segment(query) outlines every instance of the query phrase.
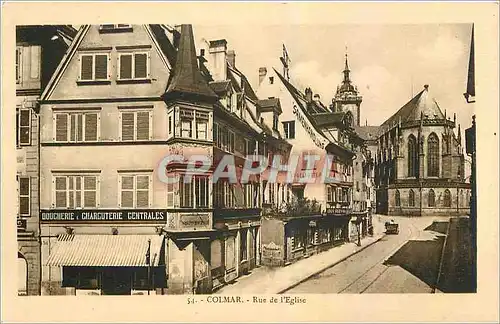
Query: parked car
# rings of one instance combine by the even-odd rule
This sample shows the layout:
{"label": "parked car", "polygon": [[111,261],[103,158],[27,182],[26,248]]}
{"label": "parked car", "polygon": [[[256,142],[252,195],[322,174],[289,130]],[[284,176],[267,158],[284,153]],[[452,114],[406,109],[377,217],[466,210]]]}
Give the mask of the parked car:
{"label": "parked car", "polygon": [[386,222],[385,224],[386,234],[398,234],[399,232],[399,226],[395,221],[391,219],[391,220]]}

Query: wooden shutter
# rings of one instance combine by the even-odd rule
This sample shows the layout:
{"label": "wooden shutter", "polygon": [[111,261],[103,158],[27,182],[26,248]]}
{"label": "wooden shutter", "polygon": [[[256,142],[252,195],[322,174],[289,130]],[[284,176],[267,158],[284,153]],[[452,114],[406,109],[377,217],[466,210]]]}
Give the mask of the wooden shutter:
{"label": "wooden shutter", "polygon": [[97,126],[98,128],[97,121],[98,117],[97,113],[87,113],[89,114],[85,114],[85,141],[96,141],[97,139]]}
{"label": "wooden shutter", "polygon": [[20,215],[25,216],[29,216],[30,214],[30,178],[28,177],[20,177],[19,180],[19,211]]}
{"label": "wooden shutter", "polygon": [[147,175],[139,175],[141,176],[136,176],[136,196],[137,194],[136,203],[137,207],[149,207],[149,176]]}
{"label": "wooden shutter", "polygon": [[97,177],[95,176],[85,176],[84,179],[83,183],[84,187],[84,207],[96,207],[97,205]]}
{"label": "wooden shutter", "polygon": [[81,60],[81,80],[93,80],[93,56],[91,55],[82,55]]}
{"label": "wooden shutter", "polygon": [[129,207],[131,208],[135,206],[133,206],[134,196],[134,176],[121,176],[121,203],[121,207]]}
{"label": "wooden shutter", "polygon": [[139,54],[135,54],[134,63],[134,69],[135,73],[134,77],[136,78],[143,79],[147,77],[147,54],[145,53],[141,53]]}
{"label": "wooden shutter", "polygon": [[128,54],[123,54],[121,55],[120,56],[120,73],[119,78],[122,79],[131,79],[132,77],[132,55]]}
{"label": "wooden shutter", "polygon": [[137,140],[148,140],[149,138],[149,131],[150,127],[149,122],[149,118],[150,112],[148,111],[140,111],[142,112],[137,112]]}
{"label": "wooden shutter", "polygon": [[61,176],[63,177],[56,177],[55,180],[55,207],[67,207],[67,177]]}
{"label": "wooden shutter", "polygon": [[107,80],[108,78],[108,69],[107,71],[108,56],[105,54],[97,54],[99,55],[95,55],[95,79],[98,80]]}
{"label": "wooden shutter", "polygon": [[61,113],[56,115],[56,141],[67,141],[68,139],[68,114]]}
{"label": "wooden shutter", "polygon": [[174,191],[174,184],[172,183],[167,183],[167,207],[174,207],[174,196],[175,192]]}
{"label": "wooden shutter", "polygon": [[122,113],[122,139],[123,141],[127,141],[134,140],[134,132],[135,128],[134,127],[135,113],[131,112],[125,112],[127,113]]}

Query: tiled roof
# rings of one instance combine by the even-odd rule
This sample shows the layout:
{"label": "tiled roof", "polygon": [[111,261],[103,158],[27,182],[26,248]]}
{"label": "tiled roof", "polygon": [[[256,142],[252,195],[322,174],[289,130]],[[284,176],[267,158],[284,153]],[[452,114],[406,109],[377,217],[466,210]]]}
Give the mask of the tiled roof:
{"label": "tiled roof", "polygon": [[231,81],[230,80],[226,80],[224,81],[218,81],[210,82],[209,85],[212,90],[217,94],[223,94],[228,90],[231,83]]}
{"label": "tiled roof", "polygon": [[365,140],[376,140],[378,137],[379,130],[379,126],[355,126],[355,131],[358,135],[361,138]]}
{"label": "tiled roof", "polygon": [[342,124],[343,119],[345,115],[345,112],[323,112],[325,113],[320,113],[312,115],[314,122],[319,126],[333,125],[337,125]]}
{"label": "tiled roof", "polygon": [[[151,30],[157,39],[160,48],[163,53],[167,58],[170,64],[174,67],[176,61],[177,51],[175,47],[171,42],[165,33],[166,31],[162,26],[158,24],[150,24],[149,26]],[[173,33],[179,33],[174,30]],[[177,35],[173,37],[178,37]]]}
{"label": "tiled roof", "polygon": [[257,100],[257,105],[261,108],[275,108],[281,113],[282,111],[280,101],[278,98],[270,98],[266,99],[261,99]]}
{"label": "tiled roof", "polygon": [[77,235],[63,234],[58,237],[58,240],[52,249],[46,265],[55,266],[124,266],[128,267],[147,266],[146,259],[146,255],[148,248],[148,239],[151,239],[150,260],[152,266],[159,266],[160,257],[164,261],[164,256],[161,255],[162,246],[164,242],[164,236],[156,235]]}
{"label": "tiled roof", "polygon": [[426,85],[423,90],[419,93],[402,107],[393,115],[382,124],[379,128],[390,128],[401,120],[401,124],[408,121],[420,120],[421,113],[431,119],[444,119],[444,116],[435,99],[431,97],[428,90],[428,86]]}
{"label": "tiled roof", "polygon": [[172,77],[167,87],[165,97],[192,95],[198,96],[210,101],[214,101],[218,98],[214,91],[210,87],[198,68],[198,61],[195,48],[192,27],[191,25],[181,25],[181,36]]}

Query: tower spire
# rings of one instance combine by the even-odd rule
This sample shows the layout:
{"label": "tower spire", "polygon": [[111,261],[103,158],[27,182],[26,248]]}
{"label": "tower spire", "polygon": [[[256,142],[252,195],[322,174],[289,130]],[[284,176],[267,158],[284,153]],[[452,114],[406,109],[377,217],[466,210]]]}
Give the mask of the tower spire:
{"label": "tower spire", "polygon": [[346,83],[350,83],[350,72],[349,68],[348,61],[347,44],[346,46],[345,59],[345,67],[343,72],[344,74],[344,82]]}

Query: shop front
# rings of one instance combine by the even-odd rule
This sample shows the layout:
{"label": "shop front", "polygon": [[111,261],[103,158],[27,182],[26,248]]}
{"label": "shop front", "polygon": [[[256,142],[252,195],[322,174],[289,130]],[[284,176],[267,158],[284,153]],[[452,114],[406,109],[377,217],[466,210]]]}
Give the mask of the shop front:
{"label": "shop front", "polygon": [[168,274],[168,242],[163,231],[159,230],[167,220],[167,213],[163,210],[41,210],[42,246],[42,295],[150,295],[166,293]]}
{"label": "shop front", "polygon": [[61,270],[61,288],[67,288],[77,295],[145,295],[161,293],[162,289],[167,287],[167,267],[165,261],[165,237],[161,235],[86,235],[60,234],[45,265]]}
{"label": "shop front", "polygon": [[324,251],[341,244],[345,243],[348,239],[348,225],[349,219],[345,217],[322,215],[315,216],[291,217],[286,219],[272,218],[263,219],[262,230],[262,264],[269,266],[284,266],[305,257]]}

